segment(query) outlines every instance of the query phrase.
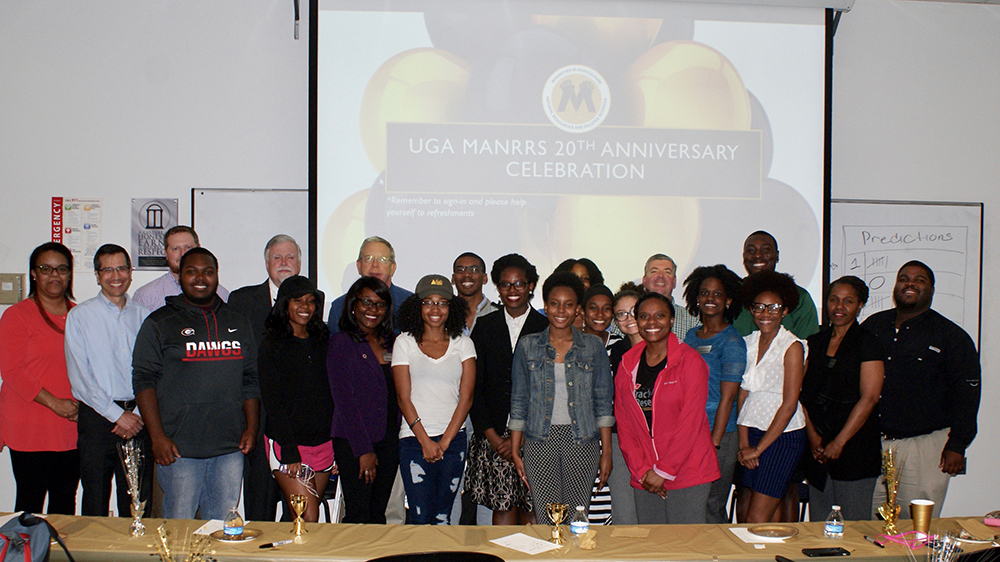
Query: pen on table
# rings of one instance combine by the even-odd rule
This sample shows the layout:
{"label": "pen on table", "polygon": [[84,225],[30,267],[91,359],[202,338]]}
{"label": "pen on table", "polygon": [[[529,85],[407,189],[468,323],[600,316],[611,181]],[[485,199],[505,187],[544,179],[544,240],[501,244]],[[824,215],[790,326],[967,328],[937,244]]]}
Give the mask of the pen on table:
{"label": "pen on table", "polygon": [[263,549],[272,548],[284,545],[293,543],[295,541],[292,539],[268,543],[260,545],[258,549]]}
{"label": "pen on table", "polygon": [[885,546],[881,543],[874,539],[866,535],[864,537],[865,541],[866,540],[881,548],[885,548]]}
{"label": "pen on table", "polygon": [[780,555],[776,555],[775,558],[776,562],[794,562],[794,561],[790,559]]}

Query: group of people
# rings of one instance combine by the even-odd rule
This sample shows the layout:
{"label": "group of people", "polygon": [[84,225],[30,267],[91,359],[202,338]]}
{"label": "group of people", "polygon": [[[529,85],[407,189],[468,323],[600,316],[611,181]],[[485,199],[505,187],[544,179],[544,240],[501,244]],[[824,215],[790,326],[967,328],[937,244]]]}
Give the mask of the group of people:
{"label": "group of people", "polygon": [[[277,503],[299,493],[308,499],[304,519],[315,522],[330,478],[339,473],[347,523],[385,523],[405,492],[408,523],[450,524],[457,495],[492,512],[493,524],[548,523],[548,503],[588,507],[595,494],[609,494],[614,523],[728,523],[727,500],[736,482],[739,521],[764,522],[779,517],[783,497],[806,478],[813,520],[840,504],[847,519],[871,519],[877,509],[881,450],[891,446],[902,468],[898,499],[932,498],[938,515],[951,476],[964,472],[964,452],[976,434],[980,376],[979,356],[966,332],[931,309],[935,275],[922,262],[907,262],[896,275],[893,309],[856,320],[869,295],[865,281],[848,275],[832,282],[823,296],[828,325],[821,328],[810,294],[777,269],[779,254],[775,238],[762,230],[748,236],[743,247],[744,279],[723,265],[696,267],[685,280],[680,303],[673,300],[678,265],[664,253],[647,259],[640,283],[625,283],[616,292],[605,286],[599,267],[588,258],[565,260],[541,284],[541,307],[531,303],[541,279],[535,266],[518,253],[499,257],[491,265],[471,251],[456,258],[450,275],[425,275],[412,293],[392,283],[397,260],[390,242],[375,236],[363,241],[356,264],[359,277],[322,320],[325,295],[300,273],[301,251],[294,239],[278,234],[265,245],[266,281],[228,293],[218,284],[219,262],[189,227],[177,226],[163,236],[168,273],[128,296],[132,270],[128,253],[118,245],[102,245],[93,260],[99,295],[73,307],[73,256],[62,244],[46,242],[31,253],[29,298],[9,308],[0,320],[0,439],[10,450],[18,496],[13,509],[40,512],[47,495],[50,513],[74,513],[77,482],[83,480],[83,515],[108,515],[112,475],[118,476],[118,514],[130,511],[117,449],[122,440],[139,439],[145,456],[141,495],[150,498],[154,465],[165,518],[221,518],[243,497],[248,520],[275,520]],[[500,302],[491,304],[481,290],[492,280]]]}

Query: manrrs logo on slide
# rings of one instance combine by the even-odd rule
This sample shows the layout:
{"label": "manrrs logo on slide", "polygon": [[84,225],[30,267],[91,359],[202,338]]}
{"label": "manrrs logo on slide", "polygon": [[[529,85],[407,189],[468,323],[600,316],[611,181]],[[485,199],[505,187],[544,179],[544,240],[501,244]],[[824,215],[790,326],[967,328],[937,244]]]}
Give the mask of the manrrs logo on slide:
{"label": "manrrs logo on slide", "polygon": [[559,69],[551,75],[544,85],[542,102],[544,111],[551,122],[564,131],[574,133],[581,133],[589,131],[599,126],[608,115],[610,104],[610,91],[607,83],[597,71],[589,67],[581,65],[571,65]]}

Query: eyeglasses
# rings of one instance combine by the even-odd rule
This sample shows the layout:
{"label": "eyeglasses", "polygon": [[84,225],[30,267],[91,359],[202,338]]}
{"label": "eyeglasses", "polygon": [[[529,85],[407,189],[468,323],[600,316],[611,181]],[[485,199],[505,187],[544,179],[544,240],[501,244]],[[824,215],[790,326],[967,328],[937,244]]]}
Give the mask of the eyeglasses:
{"label": "eyeglasses", "polygon": [[382,256],[366,255],[360,257],[360,261],[367,264],[371,264],[376,261],[381,265],[388,265],[393,263],[393,259],[387,256]]}
{"label": "eyeglasses", "polygon": [[450,306],[450,302],[446,300],[436,301],[425,300],[421,302],[423,307],[432,308],[430,307],[447,308]]}
{"label": "eyeglasses", "polygon": [[115,272],[122,274],[126,274],[132,270],[129,266],[119,266],[117,267],[111,267],[101,268],[97,270],[100,274],[105,275],[109,275]]}
{"label": "eyeglasses", "polygon": [[512,283],[504,281],[497,283],[498,289],[506,291],[512,287],[516,289],[521,289],[527,286],[527,281],[519,280]]}
{"label": "eyeglasses", "polygon": [[62,276],[68,275],[70,271],[69,266],[65,265],[59,265],[54,267],[47,264],[40,264],[35,267],[40,273],[47,276],[52,274],[57,273]]}
{"label": "eyeglasses", "polygon": [[461,275],[467,273],[477,275],[484,272],[483,267],[476,265],[472,265],[470,266],[455,266],[453,269],[453,273],[457,275]]}
{"label": "eyeglasses", "polygon": [[770,304],[756,302],[751,304],[750,309],[753,313],[758,313],[758,314],[766,312],[773,314],[777,314],[784,308],[783,304],[776,303]]}
{"label": "eyeglasses", "polygon": [[381,313],[387,309],[387,303],[384,301],[373,301],[369,299],[365,298],[358,301],[364,309],[371,309],[373,308]]}
{"label": "eyeglasses", "polygon": [[614,313],[615,320],[622,321],[629,317],[635,318],[635,314],[634,307],[626,311],[619,311]]}

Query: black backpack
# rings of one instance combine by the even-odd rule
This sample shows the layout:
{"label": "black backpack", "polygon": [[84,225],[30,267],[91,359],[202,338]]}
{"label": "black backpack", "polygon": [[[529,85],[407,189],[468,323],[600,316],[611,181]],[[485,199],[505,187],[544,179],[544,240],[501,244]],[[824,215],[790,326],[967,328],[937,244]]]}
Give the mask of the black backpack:
{"label": "black backpack", "polygon": [[16,561],[21,562],[46,562],[49,558],[49,549],[51,540],[55,539],[65,552],[69,562],[75,562],[63,541],[49,522],[30,513],[23,512],[0,527],[0,562]]}

